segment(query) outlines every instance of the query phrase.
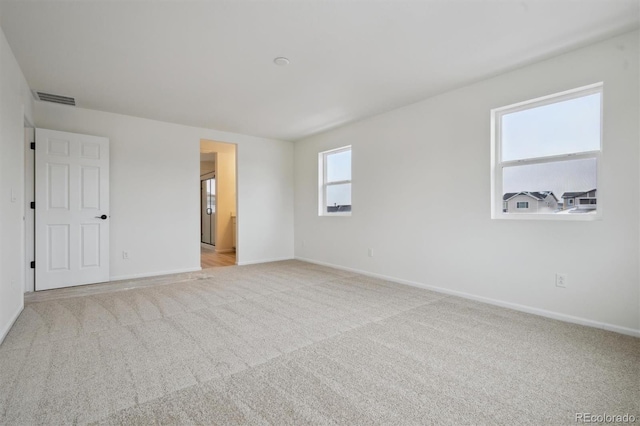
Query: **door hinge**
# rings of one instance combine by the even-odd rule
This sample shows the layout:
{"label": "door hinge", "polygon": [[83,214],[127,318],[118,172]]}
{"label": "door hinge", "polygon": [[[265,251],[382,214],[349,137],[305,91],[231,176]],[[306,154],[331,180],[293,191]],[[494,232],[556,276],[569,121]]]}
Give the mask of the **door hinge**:
{"label": "door hinge", "polygon": [[35,269],[35,261],[31,261],[30,263],[30,267],[31,269]]}
{"label": "door hinge", "polygon": [[35,209],[35,202],[30,202],[30,207],[31,209]]}
{"label": "door hinge", "polygon": [[30,145],[30,149],[35,150],[35,142],[31,142]]}

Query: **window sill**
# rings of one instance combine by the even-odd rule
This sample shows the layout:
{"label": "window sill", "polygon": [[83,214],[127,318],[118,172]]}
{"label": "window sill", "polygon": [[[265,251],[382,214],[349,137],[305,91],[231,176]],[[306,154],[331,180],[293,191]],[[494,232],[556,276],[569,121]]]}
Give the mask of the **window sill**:
{"label": "window sill", "polygon": [[352,215],[351,212],[342,212],[338,213],[323,213],[318,215],[321,217],[331,217],[338,216],[345,217],[349,217]]}

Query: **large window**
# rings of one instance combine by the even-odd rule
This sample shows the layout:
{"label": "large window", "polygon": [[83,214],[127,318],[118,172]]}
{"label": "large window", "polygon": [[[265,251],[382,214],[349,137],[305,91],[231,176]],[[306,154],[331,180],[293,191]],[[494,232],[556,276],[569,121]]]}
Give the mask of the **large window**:
{"label": "large window", "polygon": [[492,218],[573,218],[590,219],[598,217],[600,213],[597,202],[598,182],[598,171],[602,146],[602,83],[584,87],[492,110]]}
{"label": "large window", "polygon": [[319,215],[351,215],[351,147],[348,146],[337,149],[319,153],[319,180],[320,184],[319,193]]}

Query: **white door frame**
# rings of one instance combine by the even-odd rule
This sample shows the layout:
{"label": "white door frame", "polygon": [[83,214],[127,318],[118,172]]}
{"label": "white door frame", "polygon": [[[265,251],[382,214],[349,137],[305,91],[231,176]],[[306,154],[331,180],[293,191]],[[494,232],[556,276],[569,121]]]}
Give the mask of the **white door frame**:
{"label": "white door frame", "polygon": [[24,226],[25,248],[25,273],[24,292],[34,292],[35,272],[30,263],[35,260],[35,210],[31,208],[31,202],[35,202],[35,152],[31,147],[31,143],[35,141],[35,127],[25,119],[24,163]]}

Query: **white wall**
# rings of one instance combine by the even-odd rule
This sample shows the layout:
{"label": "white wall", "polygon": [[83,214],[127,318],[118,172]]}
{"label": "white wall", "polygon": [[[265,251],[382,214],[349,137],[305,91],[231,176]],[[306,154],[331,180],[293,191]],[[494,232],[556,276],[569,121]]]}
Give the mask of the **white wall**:
{"label": "white wall", "polygon": [[25,119],[32,121],[32,101],[28,85],[6,40],[4,33],[0,29],[0,342],[3,340],[10,327],[23,308],[23,298],[25,274],[24,237],[24,127]]}
{"label": "white wall", "polygon": [[[638,32],[633,32],[422,101],[297,143],[295,147],[295,249],[296,257],[386,276],[403,282],[435,287],[443,291],[460,294],[555,317],[637,334],[640,330],[639,297],[639,137],[638,123],[639,111]],[[603,166],[598,191],[604,214],[602,221],[578,222],[490,220],[490,109],[594,83],[604,81],[604,133]],[[353,148],[353,212],[351,217],[321,217],[317,216],[317,152],[350,144]],[[555,272],[568,273],[568,289],[555,288]],[[368,247],[374,248],[374,258],[367,257]]]}
{"label": "white wall", "polygon": [[[291,143],[180,125],[85,109],[34,102],[36,127],[109,137],[111,149],[111,232],[110,236],[111,280],[200,269],[200,198],[199,183],[201,138],[238,144],[239,236],[238,263],[248,263],[293,257],[293,147]],[[122,253],[129,250],[129,260],[123,260]]]}

